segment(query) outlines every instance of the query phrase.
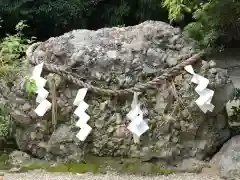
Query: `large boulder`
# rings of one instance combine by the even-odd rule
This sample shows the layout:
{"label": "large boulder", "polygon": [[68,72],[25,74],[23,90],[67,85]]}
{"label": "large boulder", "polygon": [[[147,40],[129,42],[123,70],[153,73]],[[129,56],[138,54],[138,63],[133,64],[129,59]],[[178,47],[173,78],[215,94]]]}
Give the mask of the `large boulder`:
{"label": "large boulder", "polygon": [[[188,158],[199,160],[205,159],[212,155],[222,144],[230,138],[230,133],[224,104],[233,97],[234,89],[226,70],[216,69],[209,61],[202,61],[194,66],[195,71],[207,77],[210,81],[209,88],[216,91],[213,102],[216,107],[214,112],[204,114],[194,103],[198,96],[194,90],[194,86],[190,81],[192,76],[182,72],[171,81],[165,81],[159,88],[145,90],[139,97],[145,117],[148,121],[150,129],[142,135],[138,144],[134,143],[132,134],[128,130],[126,116],[130,109],[133,94],[118,97],[89,91],[86,97],[86,101],[90,106],[87,111],[91,118],[88,123],[93,129],[85,142],[80,142],[75,136],[79,130],[75,125],[77,119],[73,113],[74,109],[73,102],[79,88],[76,84],[57,75],[57,96],[56,100],[58,108],[57,112],[57,125],[54,129],[52,123],[51,110],[42,118],[36,116],[34,109],[36,105],[35,99],[26,98],[24,83],[25,79],[20,79],[11,90],[12,96],[25,101],[17,103],[12,103],[13,115],[17,123],[16,140],[20,150],[30,152],[36,156],[48,159],[57,159],[69,161],[81,160],[85,154],[89,153],[98,156],[119,156],[149,159],[160,159],[168,162],[172,162]],[[161,74],[167,69],[180,63],[183,58],[198,52],[192,41],[185,38],[179,29],[162,22],[147,21],[135,26],[106,28],[95,31],[85,30],[75,30],[58,37],[52,38],[42,43],[38,43],[30,47],[27,53],[30,62],[43,62],[57,66],[62,71],[67,71],[87,83],[100,88],[117,89],[123,89],[131,87],[140,82],[146,82]],[[44,71],[42,76],[48,78],[50,72]],[[47,99],[51,100],[51,93]]]}
{"label": "large boulder", "polygon": [[240,137],[239,135],[232,138],[228,141],[227,141],[216,155],[212,158],[211,163],[213,164],[217,167],[222,178],[229,180],[238,180],[240,176]]}

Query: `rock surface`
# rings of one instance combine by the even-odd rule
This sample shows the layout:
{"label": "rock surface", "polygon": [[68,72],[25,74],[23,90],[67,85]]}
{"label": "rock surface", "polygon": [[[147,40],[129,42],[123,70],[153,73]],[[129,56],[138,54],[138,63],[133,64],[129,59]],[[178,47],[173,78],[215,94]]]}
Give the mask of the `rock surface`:
{"label": "rock surface", "polygon": [[14,166],[20,166],[25,163],[30,161],[31,159],[31,157],[26,153],[19,151],[14,151],[10,153],[9,158],[9,163]]}
{"label": "rock surface", "polygon": [[217,165],[218,170],[219,168],[220,176],[228,180],[235,180],[239,179],[240,175],[240,136],[236,136],[232,138],[228,141],[228,142],[224,144],[220,151],[215,155],[211,161],[211,163]]}
{"label": "rock surface", "polygon": [[[20,150],[29,152],[38,157],[48,159],[55,159],[67,161],[81,161],[85,154],[90,153],[97,156],[120,156],[136,158],[142,158],[146,160],[157,159],[169,162],[173,162],[188,158],[203,160],[214,154],[223,143],[230,138],[230,133],[224,104],[231,98],[234,92],[233,86],[225,70],[214,68],[212,62],[202,61],[195,66],[195,71],[207,77],[210,81],[209,88],[216,91],[213,102],[216,107],[214,112],[205,114],[194,103],[198,96],[194,90],[194,85],[190,82],[191,76],[187,74],[178,75],[172,82],[167,82],[156,90],[152,89],[146,90],[139,97],[145,117],[148,121],[150,129],[141,138],[139,144],[134,144],[132,135],[127,129],[128,122],[125,115],[129,112],[132,99],[132,95],[122,97],[118,99],[89,92],[86,97],[86,102],[90,105],[87,112],[91,117],[88,124],[94,129],[85,142],[80,142],[75,136],[79,130],[75,125],[77,118],[73,115],[74,107],[73,102],[79,87],[62,78],[58,78],[57,97],[58,112],[56,129],[52,127],[51,110],[42,118],[36,116],[34,109],[36,105],[34,97],[29,100],[26,96],[26,91],[24,85],[25,79],[19,79],[11,90],[12,97],[22,100],[17,103],[12,103],[13,114],[18,125],[16,131],[16,140]],[[96,31],[84,30],[75,30],[58,37],[52,38],[42,43],[32,52],[27,53],[41,61],[51,63],[65,70],[76,74],[84,81],[98,87],[114,89],[122,89],[131,87],[140,82],[146,82],[161,74],[166,69],[177,64],[181,61],[180,57],[198,52],[193,43],[182,35],[180,30],[162,22],[147,21],[135,26],[120,28],[104,28]],[[49,72],[44,71],[42,76],[46,78]],[[51,95],[47,97],[51,101]]]}

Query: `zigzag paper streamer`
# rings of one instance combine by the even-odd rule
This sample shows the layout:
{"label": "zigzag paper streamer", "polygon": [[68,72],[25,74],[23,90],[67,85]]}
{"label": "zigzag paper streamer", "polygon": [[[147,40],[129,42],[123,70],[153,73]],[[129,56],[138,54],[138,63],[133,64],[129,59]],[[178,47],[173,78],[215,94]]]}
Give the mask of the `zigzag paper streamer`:
{"label": "zigzag paper streamer", "polygon": [[199,98],[195,101],[196,103],[203,112],[205,113],[208,111],[212,112],[215,106],[211,103],[212,97],[213,99],[214,91],[207,88],[208,84],[209,84],[209,80],[202,76],[195,73],[192,66],[190,65],[186,66],[185,65],[185,70],[189,73],[193,75],[191,82],[198,84],[196,88],[195,87],[195,91],[199,94]]}
{"label": "zigzag paper streamer", "polygon": [[81,141],[85,141],[85,140],[92,130],[92,129],[87,123],[90,118],[90,116],[86,113],[85,112],[88,108],[89,106],[84,100],[85,97],[88,89],[87,88],[83,88],[79,90],[73,104],[76,106],[78,106],[74,112],[74,114],[78,116],[79,118],[79,119],[76,124],[77,127],[81,128],[77,135],[75,136]]}
{"label": "zigzag paper streamer", "polygon": [[51,107],[51,103],[47,100],[46,99],[49,94],[49,93],[44,87],[46,84],[47,80],[41,77],[41,75],[43,67],[43,63],[38,64],[40,65],[35,66],[30,79],[35,80],[36,86],[37,86],[37,90],[36,93],[38,94],[36,100],[37,103],[39,103],[38,107],[34,110],[38,116],[43,116]]}
{"label": "zigzag paper streamer", "polygon": [[137,100],[138,94],[136,93],[134,93],[134,99],[133,97],[132,107],[131,111],[127,114],[127,118],[131,120],[131,122],[127,128],[133,133],[134,137],[134,141],[135,143],[139,141],[139,139],[138,138],[149,129],[149,127],[145,120],[143,120],[143,113],[140,108],[140,104],[138,104]]}

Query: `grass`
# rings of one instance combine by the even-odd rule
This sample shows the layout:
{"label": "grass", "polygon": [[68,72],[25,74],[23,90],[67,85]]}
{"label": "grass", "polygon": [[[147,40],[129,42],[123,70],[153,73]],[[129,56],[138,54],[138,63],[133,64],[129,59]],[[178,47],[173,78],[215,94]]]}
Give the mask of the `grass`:
{"label": "grass", "polygon": [[44,164],[40,163],[41,164],[32,164],[24,165],[22,169],[22,171],[26,171],[38,169],[43,169],[47,171],[48,172],[54,173],[55,172],[70,172],[75,174],[76,173],[83,173],[90,172],[94,173],[94,174],[99,172],[98,170],[100,166],[101,165],[93,164],[89,164],[77,163],[61,164],[57,164],[53,166],[52,166],[48,164]]}
{"label": "grass", "polygon": [[21,21],[15,26],[16,34],[12,35],[8,35],[4,38],[0,40],[0,78],[6,81],[14,81],[18,76],[22,74],[23,71],[25,71],[26,65],[25,53],[28,47],[33,41],[32,39],[27,39],[22,32],[27,26],[24,21]]}
{"label": "grass", "polygon": [[[58,172],[80,174],[90,172],[94,174],[106,174],[109,170],[117,172],[123,174],[130,174],[153,175],[167,175],[178,172],[173,171],[159,165],[148,163],[144,163],[137,159],[126,159],[107,157],[100,157],[88,156],[88,160],[84,163],[63,163],[51,164],[47,162],[34,162],[22,165],[20,172],[25,172],[38,169],[42,169],[48,172],[53,173]],[[8,155],[3,153],[0,157],[0,170],[10,170],[13,166],[8,163]]]}
{"label": "grass", "polygon": [[[69,164],[58,164],[54,166],[51,166],[47,164],[33,164],[25,165],[22,170],[23,171],[33,170],[38,169],[43,169],[47,171],[52,173],[59,172],[68,172],[76,174],[77,173],[81,173],[79,174],[90,172],[94,174],[104,174],[106,173],[108,169],[107,165],[105,166],[104,166],[100,164],[91,164],[75,163],[71,163]],[[139,174],[144,175],[148,174],[163,175],[167,175],[172,174],[177,172],[161,167],[157,165],[152,165],[148,166],[151,168],[141,168],[142,164],[128,163],[123,163],[122,165],[120,164],[114,164],[119,167],[117,168],[113,167],[109,164],[112,170],[122,174]]]}

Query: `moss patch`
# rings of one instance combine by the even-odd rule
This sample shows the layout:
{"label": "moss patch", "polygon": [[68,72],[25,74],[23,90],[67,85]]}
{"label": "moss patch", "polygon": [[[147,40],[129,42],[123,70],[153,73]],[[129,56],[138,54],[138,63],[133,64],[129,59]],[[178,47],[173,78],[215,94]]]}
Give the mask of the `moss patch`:
{"label": "moss patch", "polygon": [[176,171],[168,169],[158,166],[152,166],[152,167],[151,171],[155,174],[164,175],[169,175],[174,173],[178,173]]}
{"label": "moss patch", "polygon": [[57,164],[53,166],[52,166],[48,164],[40,163],[42,164],[32,164],[24,165],[23,168],[24,171],[32,170],[37,169],[43,169],[47,171],[48,172],[63,172],[80,173],[85,173],[87,172],[98,173],[98,171],[99,165],[95,164],[87,164],[79,163],[61,164]]}
{"label": "moss patch", "polygon": [[69,172],[69,168],[64,164],[59,164],[53,167],[49,167],[45,168],[48,172]]}
{"label": "moss patch", "polygon": [[[80,173],[84,173],[91,172],[95,174],[105,174],[108,170],[113,171],[124,174],[129,174],[152,175],[156,175],[158,174],[163,175],[167,175],[178,172],[170,170],[162,166],[155,164],[150,163],[142,162],[138,159],[127,159],[107,157],[103,157],[87,156],[85,159],[86,163],[67,163],[69,164],[62,163],[52,164],[48,162],[34,162],[23,165],[20,172],[26,172],[30,170],[41,169],[54,173],[55,172],[61,172]],[[0,170],[10,170],[13,166],[7,163],[8,161],[8,154],[0,154]]]}

